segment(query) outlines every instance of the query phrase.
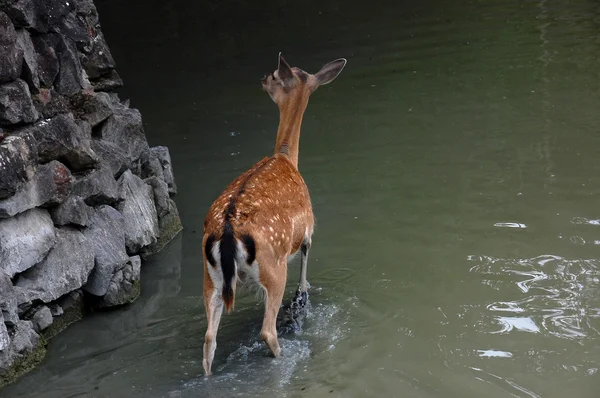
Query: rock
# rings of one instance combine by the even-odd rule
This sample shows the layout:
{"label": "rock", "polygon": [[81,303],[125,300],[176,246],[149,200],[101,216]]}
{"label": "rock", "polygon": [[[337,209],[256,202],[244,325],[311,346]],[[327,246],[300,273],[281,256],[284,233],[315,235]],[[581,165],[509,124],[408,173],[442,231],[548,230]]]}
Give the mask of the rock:
{"label": "rock", "polygon": [[27,301],[39,300],[48,303],[84,285],[94,266],[94,252],[92,244],[81,232],[69,227],[63,227],[56,230],[56,243],[45,259],[37,265],[21,274],[16,282],[16,286],[25,290]]}
{"label": "rock", "polygon": [[91,29],[91,48],[83,54],[82,61],[86,72],[90,79],[95,79],[112,71],[115,67],[115,63],[107,44],[101,31],[96,29]]}
{"label": "rock", "polygon": [[114,203],[120,199],[118,183],[114,178],[111,170],[106,166],[77,177],[76,181],[73,187],[73,194],[82,197],[86,204],[93,206],[104,204],[110,204]]}
{"label": "rock", "polygon": [[21,28],[31,28],[39,32],[44,33],[48,29],[45,16],[46,7],[44,1],[26,0],[4,0],[4,2],[0,2],[0,8],[3,9],[13,22],[17,26]]}
{"label": "rock", "polygon": [[41,261],[55,244],[55,235],[53,223],[47,211],[43,209],[31,209],[12,218],[4,219],[0,219],[0,269],[11,277],[30,268]]}
{"label": "rock", "polygon": [[9,125],[27,123],[31,123],[37,120],[39,116],[34,106],[27,83],[20,78],[12,82],[0,85],[0,124]]}
{"label": "rock", "polygon": [[67,98],[61,95],[55,91],[50,89],[41,88],[38,93],[32,96],[33,102],[36,109],[44,119],[50,119],[61,113],[70,113],[70,103]]}
{"label": "rock", "polygon": [[14,80],[20,76],[23,57],[23,53],[17,44],[17,36],[16,31],[9,17],[4,12],[0,11],[0,48],[2,52],[0,56],[0,83],[7,82]]}
{"label": "rock", "polygon": [[131,163],[138,160],[144,151],[148,151],[148,144],[145,137],[140,112],[135,109],[115,109],[114,114],[107,119],[100,129],[100,134],[101,138],[115,145],[123,150]]}
{"label": "rock", "polygon": [[30,92],[35,94],[39,92],[40,83],[39,80],[37,60],[37,55],[30,36],[27,31],[22,29],[17,31],[17,44],[23,54],[22,74],[21,75],[23,79],[27,82]]}
{"label": "rock", "polygon": [[9,136],[0,142],[0,176],[3,176],[0,180],[0,200],[14,195],[21,186],[29,179],[33,176],[38,159],[37,152],[37,143],[30,134],[16,134],[18,135]]}
{"label": "rock", "polygon": [[115,70],[110,72],[95,79],[91,80],[91,84],[93,85],[95,91],[99,92],[100,91],[111,91],[119,88],[123,86],[123,82],[120,76]]}
{"label": "rock", "polygon": [[76,117],[86,121],[93,127],[104,121],[113,114],[111,97],[106,93],[96,93],[92,92],[90,93],[82,92],[70,98],[73,109],[76,109]]}
{"label": "rock", "polygon": [[55,90],[61,94],[69,96],[73,95],[81,90],[83,85],[82,68],[79,58],[79,54],[75,45],[74,42],[63,36],[57,35],[58,39],[54,47],[59,61],[59,72],[54,84]]}
{"label": "rock", "polygon": [[145,179],[151,177],[156,176],[160,180],[164,182],[165,180],[163,169],[160,161],[155,153],[150,150],[142,154],[141,161],[141,178]]}
{"label": "rock", "polygon": [[61,204],[51,210],[51,217],[55,225],[62,226],[72,224],[79,226],[87,226],[89,221],[89,214],[93,211],[91,207],[87,206],[82,198],[76,195],[72,195]]}
{"label": "rock", "polygon": [[156,156],[160,162],[163,169],[164,180],[167,184],[169,188],[169,192],[172,196],[177,193],[177,189],[175,181],[174,174],[172,166],[170,154],[168,148],[164,146],[158,146],[150,149],[152,154]]}
{"label": "rock", "polygon": [[105,205],[98,208],[92,216],[90,220],[90,227],[85,229],[83,233],[92,244],[95,256],[95,266],[88,279],[87,284],[82,288],[87,292],[97,296],[102,296],[106,294],[110,282],[115,270],[122,268],[129,259],[126,253],[125,248],[124,220],[121,214],[116,210],[109,206]]}
{"label": "rock", "polygon": [[53,322],[53,317],[51,311],[48,306],[43,305],[36,311],[31,320],[33,324],[34,330],[39,333],[41,331],[49,327]]}
{"label": "rock", "polygon": [[12,339],[8,348],[0,351],[0,386],[11,382],[17,377],[33,368],[38,362],[42,360],[45,353],[44,347],[37,333],[33,329],[33,324],[29,321],[20,321],[14,326],[10,332]]}
{"label": "rock", "polygon": [[153,188],[154,197],[154,201],[158,217],[160,218],[164,216],[170,209],[170,199],[167,184],[162,180],[154,176],[144,180],[144,182]]}
{"label": "rock", "polygon": [[136,253],[143,247],[155,243],[159,232],[157,215],[153,197],[153,190],[138,177],[132,174],[128,169],[119,179],[119,185],[120,195],[124,200],[119,203],[117,208],[123,216],[125,221],[125,238],[127,249],[129,253]]}
{"label": "rock", "polygon": [[55,159],[63,161],[71,169],[76,171],[87,169],[93,166],[97,163],[97,156],[90,147],[91,141],[91,137],[85,134],[76,123],[72,114],[62,114],[53,118],[41,121],[30,127],[24,130],[31,133],[38,143],[38,152],[41,162],[48,162]]}
{"label": "rock", "polygon": [[122,269],[117,270],[112,277],[106,293],[101,299],[94,304],[94,307],[99,308],[113,307],[130,303],[134,301],[139,296],[140,290],[139,285],[141,266],[141,260],[139,256],[133,256]]}
{"label": "rock", "polygon": [[36,58],[37,62],[39,79],[42,86],[49,89],[53,87],[55,81],[59,71],[59,60],[55,48],[55,43],[57,40],[54,34],[47,34],[49,35],[35,36],[31,37],[36,53]]}
{"label": "rock", "polygon": [[9,347],[10,343],[10,338],[8,334],[8,331],[6,327],[2,313],[0,313],[0,351],[4,351],[5,350]]}
{"label": "rock", "polygon": [[49,307],[52,316],[55,317],[62,316],[64,313],[63,309],[59,304],[55,303],[51,303],[49,304],[48,305],[48,309]]}
{"label": "rock", "polygon": [[12,196],[6,199],[0,201],[0,219],[10,217],[35,207],[44,206],[52,206],[62,203],[69,195],[71,188],[71,173],[63,164],[57,161],[54,161],[38,167],[32,179],[26,183]]}
{"label": "rock", "polygon": [[117,178],[126,170],[130,167],[130,163],[125,152],[115,145],[110,142],[100,139],[93,139],[91,145],[92,150],[97,154],[103,166],[110,169],[114,177]]}
{"label": "rock", "polygon": [[9,276],[0,268],[0,314],[3,314],[4,323],[9,326],[14,326],[18,321],[18,310],[17,293],[13,285]]}
{"label": "rock", "polygon": [[92,41],[90,35],[86,22],[81,16],[71,12],[65,15],[65,17],[60,20],[58,29],[62,34],[75,43],[79,51],[83,51],[87,48],[92,45]]}
{"label": "rock", "polygon": [[142,249],[140,253],[144,259],[151,255],[160,251],[173,239],[174,239],[183,228],[175,202],[171,199],[168,199],[168,210],[164,215],[159,218],[159,236],[156,242]]}

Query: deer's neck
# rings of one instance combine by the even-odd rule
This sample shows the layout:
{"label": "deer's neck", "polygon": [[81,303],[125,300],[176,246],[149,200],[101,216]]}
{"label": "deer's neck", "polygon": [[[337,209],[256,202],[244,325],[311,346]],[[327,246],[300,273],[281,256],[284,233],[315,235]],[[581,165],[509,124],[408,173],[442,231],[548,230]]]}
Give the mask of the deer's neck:
{"label": "deer's neck", "polygon": [[280,106],[280,117],[275,148],[275,154],[282,154],[287,156],[295,167],[298,168],[299,141],[303,116],[308,103],[308,95],[291,99]]}

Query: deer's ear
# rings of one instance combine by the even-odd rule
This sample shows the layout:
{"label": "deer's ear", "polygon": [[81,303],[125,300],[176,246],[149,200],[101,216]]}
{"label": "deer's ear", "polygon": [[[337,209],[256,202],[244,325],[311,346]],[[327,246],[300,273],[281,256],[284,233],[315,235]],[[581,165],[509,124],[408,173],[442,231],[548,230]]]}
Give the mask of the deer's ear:
{"label": "deer's ear", "polygon": [[278,68],[278,76],[281,81],[286,85],[293,81],[294,77],[293,73],[291,68],[281,53],[279,53]]}
{"label": "deer's ear", "polygon": [[328,63],[322,67],[320,71],[315,74],[316,88],[322,85],[325,85],[330,83],[336,78],[346,65],[347,59],[341,58]]}

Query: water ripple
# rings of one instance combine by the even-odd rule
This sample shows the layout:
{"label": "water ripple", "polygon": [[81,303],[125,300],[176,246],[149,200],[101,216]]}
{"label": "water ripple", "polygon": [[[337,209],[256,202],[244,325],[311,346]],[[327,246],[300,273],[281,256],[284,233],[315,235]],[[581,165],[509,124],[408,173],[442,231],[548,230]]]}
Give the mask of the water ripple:
{"label": "water ripple", "polygon": [[518,289],[517,299],[510,301],[497,301],[488,303],[484,317],[489,317],[491,322],[481,322],[482,327],[492,324],[498,325],[500,329],[487,332],[497,334],[516,332],[542,333],[563,339],[575,340],[596,337],[600,334],[598,330],[600,318],[600,260],[574,260],[552,255],[542,255],[537,257],[521,259],[506,259],[487,256],[469,256],[468,260],[474,263],[469,272],[481,275],[482,283],[501,291],[509,292],[514,297],[510,289],[511,284]]}

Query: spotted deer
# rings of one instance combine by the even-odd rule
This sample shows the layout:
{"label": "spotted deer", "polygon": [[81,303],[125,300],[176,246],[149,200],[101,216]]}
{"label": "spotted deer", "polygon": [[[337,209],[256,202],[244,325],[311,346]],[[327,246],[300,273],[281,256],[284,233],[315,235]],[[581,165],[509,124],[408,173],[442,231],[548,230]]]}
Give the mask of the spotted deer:
{"label": "spotted deer", "polygon": [[263,159],[233,181],[215,201],[210,208],[204,223],[203,247],[204,251],[204,297],[208,327],[205,335],[203,367],[206,375],[210,375],[216,346],[216,336],[224,306],[228,313],[233,309],[237,282],[253,282],[258,284],[265,294],[265,309],[261,335],[274,357],[278,357],[281,352],[277,337],[276,320],[286,286],[288,257],[301,250],[301,268],[299,284],[294,301],[298,306],[303,306],[307,299],[307,262],[314,226],[314,218],[308,189],[298,169],[299,139],[303,116],[310,96],[318,87],[330,83],[339,75],[346,63],[346,59],[338,59],[327,64],[316,74],[310,74],[296,67],[290,67],[283,56],[279,54],[278,69],[262,79],[262,87],[279,107],[280,117],[275,146],[274,155]]}

